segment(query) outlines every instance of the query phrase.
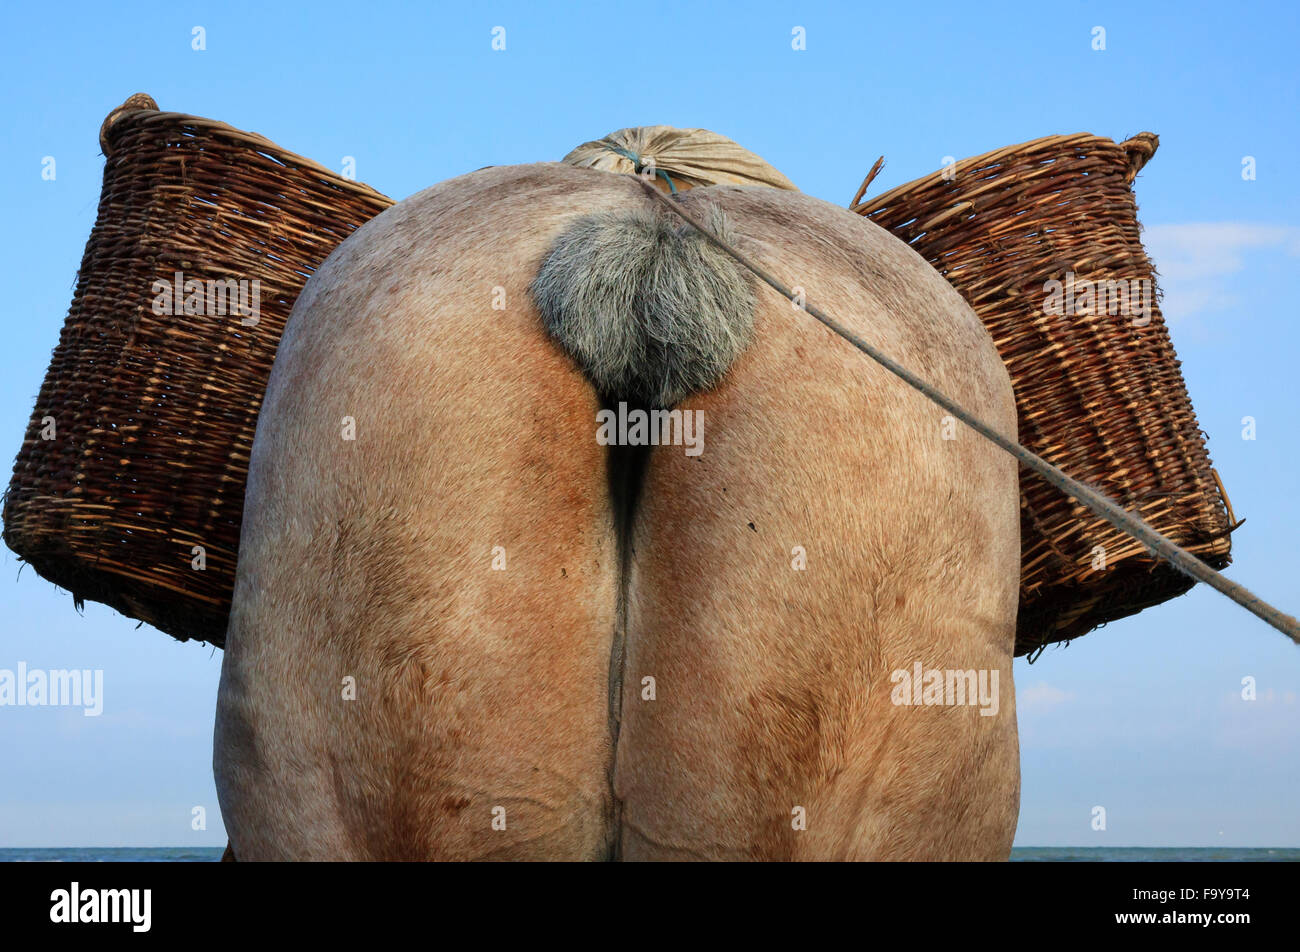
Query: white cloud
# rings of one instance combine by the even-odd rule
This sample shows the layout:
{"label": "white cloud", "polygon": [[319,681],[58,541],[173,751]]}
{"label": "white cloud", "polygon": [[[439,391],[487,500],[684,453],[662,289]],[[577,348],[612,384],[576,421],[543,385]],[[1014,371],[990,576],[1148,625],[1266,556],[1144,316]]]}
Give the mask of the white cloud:
{"label": "white cloud", "polygon": [[1162,311],[1170,323],[1197,313],[1230,309],[1240,304],[1231,289],[1231,276],[1245,270],[1249,251],[1280,250],[1292,256],[1300,256],[1300,227],[1222,222],[1155,225],[1146,227],[1143,232],[1144,244],[1158,271],[1163,292]]}
{"label": "white cloud", "polygon": [[1072,699],[1074,695],[1044,682],[1040,682],[1034,685],[1024,688],[1017,692],[1017,707],[1022,710],[1047,710]]}

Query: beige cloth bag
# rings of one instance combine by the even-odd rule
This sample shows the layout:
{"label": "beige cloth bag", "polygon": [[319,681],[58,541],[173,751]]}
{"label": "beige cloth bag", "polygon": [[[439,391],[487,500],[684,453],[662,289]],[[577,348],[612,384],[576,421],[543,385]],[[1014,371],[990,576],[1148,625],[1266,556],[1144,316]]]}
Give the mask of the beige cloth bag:
{"label": "beige cloth bag", "polygon": [[[726,184],[771,187],[797,191],[796,186],[780,172],[758,156],[725,137],[704,129],[678,129],[666,125],[620,129],[598,140],[586,142],[570,152],[562,161],[577,167],[632,174],[651,163],[657,172],[667,174],[676,188]],[[665,183],[662,175],[656,175],[661,188]]]}

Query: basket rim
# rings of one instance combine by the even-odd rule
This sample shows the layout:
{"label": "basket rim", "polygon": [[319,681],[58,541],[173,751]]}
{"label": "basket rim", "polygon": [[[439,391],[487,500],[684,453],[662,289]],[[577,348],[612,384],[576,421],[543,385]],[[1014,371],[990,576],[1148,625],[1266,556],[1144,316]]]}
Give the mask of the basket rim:
{"label": "basket rim", "polygon": [[140,108],[119,113],[105,131],[105,138],[110,142],[119,137],[128,126],[135,123],[153,123],[193,127],[205,134],[220,136],[248,146],[252,146],[288,166],[308,171],[327,179],[331,184],[368,198],[377,198],[392,204],[393,199],[364,183],[349,179],[311,159],[287,149],[260,134],[247,131],[223,122],[191,114]]}
{"label": "basket rim", "polygon": [[1131,169],[1129,182],[1152,156],[1158,147],[1158,136],[1150,132],[1140,132],[1121,142],[1091,133],[1080,132],[1046,136],[1003,147],[959,160],[952,166],[948,166],[901,184],[871,199],[861,199],[848,210],[866,216],[906,194],[945,181],[945,174],[950,177],[973,169],[994,165],[1014,155],[1024,155],[1047,151],[1056,151],[1065,146],[1089,145],[1106,149],[1117,149],[1129,155]]}

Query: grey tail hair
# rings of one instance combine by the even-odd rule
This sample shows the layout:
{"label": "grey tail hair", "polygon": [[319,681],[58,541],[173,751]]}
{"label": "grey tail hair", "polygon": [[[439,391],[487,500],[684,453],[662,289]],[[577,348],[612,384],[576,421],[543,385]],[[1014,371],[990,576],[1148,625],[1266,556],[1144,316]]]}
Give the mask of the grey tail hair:
{"label": "grey tail hair", "polygon": [[[662,210],[637,208],[592,214],[578,219],[559,236],[545,258],[531,290],[549,334],[577,362],[602,397],[626,400],[649,407],[670,408],[688,395],[714,387],[751,340],[756,301],[752,281],[738,264],[687,224],[669,220]],[[729,227],[719,208],[711,209],[708,225],[715,234],[729,240]]]}

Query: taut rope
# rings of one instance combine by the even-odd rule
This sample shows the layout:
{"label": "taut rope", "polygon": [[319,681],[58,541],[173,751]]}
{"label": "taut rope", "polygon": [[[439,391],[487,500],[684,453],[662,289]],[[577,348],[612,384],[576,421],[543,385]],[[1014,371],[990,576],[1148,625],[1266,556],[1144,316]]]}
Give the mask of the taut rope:
{"label": "taut rope", "polygon": [[682,208],[680,201],[671,199],[643,180],[643,184],[654,200],[665,206],[765,283],[886,369],[996,445],[1011,454],[1022,464],[1108,522],[1140,541],[1150,551],[1195,580],[1205,582],[1289,637],[1294,643],[1300,644],[1300,622],[1259,598],[1243,586],[1227,578],[1104,495],[1072,477],[1018,443],[1007,438],[845,327],[832,317],[811,303],[800,304],[795,294],[775,278],[711,231]]}

